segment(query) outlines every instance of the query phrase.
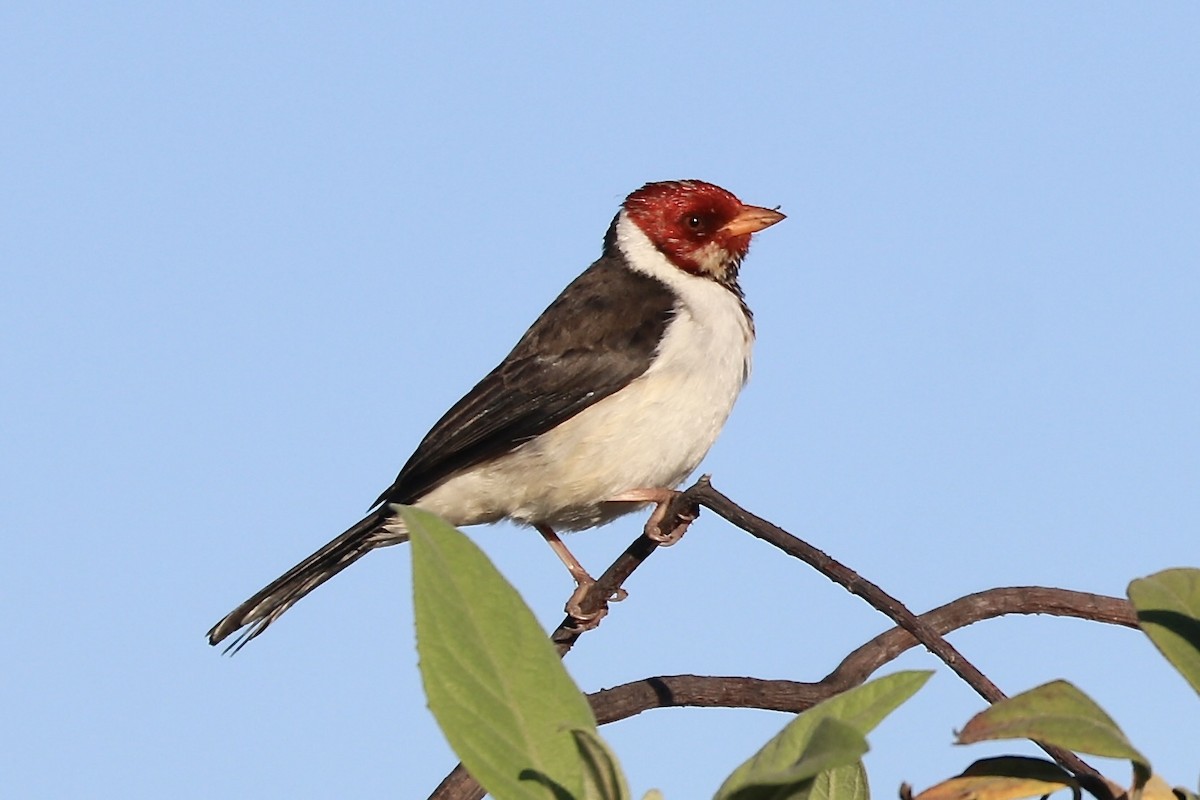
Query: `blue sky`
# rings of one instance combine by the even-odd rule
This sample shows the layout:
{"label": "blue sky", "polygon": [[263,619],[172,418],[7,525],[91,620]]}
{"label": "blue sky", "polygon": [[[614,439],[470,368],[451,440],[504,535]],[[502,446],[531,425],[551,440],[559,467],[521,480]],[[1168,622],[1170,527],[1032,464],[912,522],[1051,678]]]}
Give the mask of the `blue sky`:
{"label": "blue sky", "polygon": [[[361,515],[438,415],[498,360],[563,285],[590,262],[622,197],[647,180],[698,177],[722,184],[753,204],[783,207],[790,219],[759,237],[743,273],[759,332],[755,375],[704,468],[727,494],[858,569],[919,611],[989,586],[1043,584],[1120,595],[1131,578],[1200,561],[1200,91],[1200,8],[1192,4],[762,4],[623,3],[595,7],[360,4],[33,4],[0,11],[5,146],[0,151],[0,337],[3,515],[10,551],[0,570],[7,624],[0,782],[9,797],[424,797],[455,762],[423,703],[413,643],[408,555],[402,547],[372,555],[307,599],[235,659],[222,658],[202,638],[215,619]],[[659,673],[729,674],[816,680],[887,622],[855,598],[709,514],[632,578],[629,597],[567,659],[572,675],[588,691]],[[1058,619],[1014,618],[981,624],[952,640],[1008,692],[1066,676],[1102,703],[1170,781],[1195,786],[1200,759],[1186,731],[1200,701],[1135,632]],[[639,792],[657,785],[672,799],[703,797],[787,719],[765,711],[655,711],[605,729]],[[982,703],[945,670],[876,732],[868,762],[876,796],[892,796],[901,780],[922,788],[983,756],[1028,747],[951,747],[952,734]],[[572,586],[535,533],[500,525],[472,532],[549,626]],[[631,518],[569,540],[584,563],[601,570],[641,525]],[[920,652],[895,667],[936,667]],[[1125,766],[1098,762],[1123,781]]]}

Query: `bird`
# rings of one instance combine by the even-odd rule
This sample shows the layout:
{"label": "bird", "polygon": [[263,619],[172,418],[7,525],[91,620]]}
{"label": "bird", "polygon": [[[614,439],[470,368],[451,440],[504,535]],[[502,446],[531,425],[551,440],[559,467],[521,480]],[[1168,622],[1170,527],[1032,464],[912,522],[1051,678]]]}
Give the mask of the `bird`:
{"label": "bird", "polygon": [[371,506],[366,516],[235,608],[207,632],[212,646],[239,632],[226,649],[236,651],[256,637],[303,597],[372,550],[409,539],[397,506],[409,505],[433,512],[457,527],[508,520],[537,529],[567,567],[581,590],[593,581],[556,534],[592,528],[656,502],[658,509],[709,452],[750,374],[755,325],[738,278],[752,235],[786,218],[778,209],[748,205],[723,188],[697,179],[646,183],[627,196],[606,231],[600,257],[568,285],[528,329],[505,358],[432,426],[391,484]]}

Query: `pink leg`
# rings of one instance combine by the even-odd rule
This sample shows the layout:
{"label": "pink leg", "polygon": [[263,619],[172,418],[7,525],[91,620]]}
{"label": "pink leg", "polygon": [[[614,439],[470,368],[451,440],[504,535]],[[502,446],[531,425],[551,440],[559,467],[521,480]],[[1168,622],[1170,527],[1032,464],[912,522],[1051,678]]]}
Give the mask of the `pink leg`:
{"label": "pink leg", "polygon": [[539,532],[568,570],[575,581],[580,586],[593,584],[595,581],[581,564],[568,549],[554,530],[547,525],[538,523],[533,526]]}
{"label": "pink leg", "polygon": [[[565,545],[555,531],[547,525],[538,523],[535,527],[569,571],[577,586],[566,605],[565,612],[580,623],[586,629],[594,628],[608,611],[606,607],[596,612],[586,613],[582,611],[581,603],[586,593],[596,582]],[[616,601],[624,599],[628,594],[624,589],[619,589],[612,599]]]}

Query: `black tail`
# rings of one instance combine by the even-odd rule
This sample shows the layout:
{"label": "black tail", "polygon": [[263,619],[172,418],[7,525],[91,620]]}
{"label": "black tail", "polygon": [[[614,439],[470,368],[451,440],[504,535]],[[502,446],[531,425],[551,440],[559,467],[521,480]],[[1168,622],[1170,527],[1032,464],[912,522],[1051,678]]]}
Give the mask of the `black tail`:
{"label": "black tail", "polygon": [[384,530],[384,524],[394,518],[385,504],[315,552],[240,605],[215,625],[208,633],[210,645],[216,645],[233,633],[247,626],[226,648],[226,652],[235,652],[261,633],[273,622],[297,602],[317,587],[375,548],[407,541],[408,535],[400,530]]}

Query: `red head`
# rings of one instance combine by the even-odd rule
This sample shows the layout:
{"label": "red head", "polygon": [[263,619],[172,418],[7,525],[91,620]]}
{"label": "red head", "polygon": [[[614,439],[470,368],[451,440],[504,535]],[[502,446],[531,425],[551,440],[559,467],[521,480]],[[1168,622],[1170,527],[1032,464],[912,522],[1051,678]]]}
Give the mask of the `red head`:
{"label": "red head", "polygon": [[648,183],[628,196],[623,206],[628,216],[664,256],[680,269],[691,274],[708,276],[723,282],[734,280],[741,261],[748,251],[752,234],[784,219],[786,215],[774,210],[744,204],[733,194],[715,185],[696,180]]}

